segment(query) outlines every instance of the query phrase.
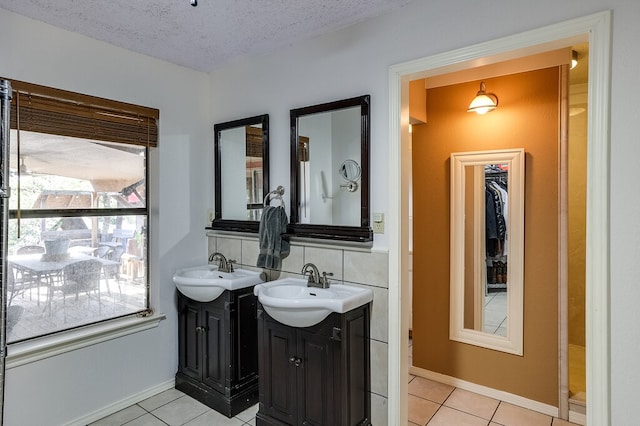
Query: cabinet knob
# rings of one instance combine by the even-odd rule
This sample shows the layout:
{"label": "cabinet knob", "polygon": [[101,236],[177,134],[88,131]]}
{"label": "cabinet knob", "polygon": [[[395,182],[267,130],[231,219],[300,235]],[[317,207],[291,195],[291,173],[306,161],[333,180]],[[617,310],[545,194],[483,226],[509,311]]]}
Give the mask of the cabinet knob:
{"label": "cabinet knob", "polygon": [[298,367],[302,364],[302,360],[300,358],[293,356],[289,359],[289,361],[290,363],[296,365],[294,366]]}
{"label": "cabinet knob", "polygon": [[206,327],[202,326],[198,326],[195,328],[196,332],[203,333],[207,331]]}

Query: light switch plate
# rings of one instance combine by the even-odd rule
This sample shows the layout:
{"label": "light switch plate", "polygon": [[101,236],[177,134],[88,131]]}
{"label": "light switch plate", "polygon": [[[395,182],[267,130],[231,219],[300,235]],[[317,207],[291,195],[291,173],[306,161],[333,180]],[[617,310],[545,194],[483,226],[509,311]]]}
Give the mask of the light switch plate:
{"label": "light switch plate", "polygon": [[384,232],[384,213],[374,213],[373,216],[373,233],[376,234],[383,234]]}

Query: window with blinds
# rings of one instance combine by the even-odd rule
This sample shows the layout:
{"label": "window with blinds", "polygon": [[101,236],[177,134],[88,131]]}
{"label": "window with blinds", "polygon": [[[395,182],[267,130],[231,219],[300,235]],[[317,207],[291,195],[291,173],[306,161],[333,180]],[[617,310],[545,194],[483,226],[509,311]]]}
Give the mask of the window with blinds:
{"label": "window with blinds", "polygon": [[11,106],[9,232],[7,342],[12,343],[120,317],[149,312],[147,269],[148,211],[147,195],[148,151],[158,145],[159,110],[13,80],[13,94]]}

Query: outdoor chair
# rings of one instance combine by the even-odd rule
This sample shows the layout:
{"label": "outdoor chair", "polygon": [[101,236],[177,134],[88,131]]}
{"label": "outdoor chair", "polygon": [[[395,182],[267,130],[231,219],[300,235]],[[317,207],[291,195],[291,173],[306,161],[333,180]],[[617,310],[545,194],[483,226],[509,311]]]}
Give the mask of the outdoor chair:
{"label": "outdoor chair", "polygon": [[63,294],[63,306],[66,302],[66,296],[69,294],[75,294],[75,300],[78,300],[80,292],[86,292],[88,299],[88,303],[90,303],[90,293],[94,292],[97,297],[99,308],[100,310],[100,284],[102,265],[100,261],[96,259],[90,259],[72,263],[64,267],[62,283],[59,289]]}
{"label": "outdoor chair", "polygon": [[18,322],[22,316],[24,311],[24,307],[19,305],[14,305],[12,306],[8,306],[7,310],[6,319],[6,335],[10,335],[14,327]]}
{"label": "outdoor chair", "polygon": [[101,258],[106,258],[111,250],[113,248],[107,245],[99,245],[96,250],[95,252],[95,256]]}
{"label": "outdoor chair", "polygon": [[27,254],[40,254],[45,253],[45,249],[43,246],[35,245],[29,245],[27,246],[20,247],[16,250],[16,254],[20,255]]}
{"label": "outdoor chair", "polygon": [[[16,271],[17,275],[16,282],[20,288],[25,289],[29,288],[29,297],[32,301],[32,296],[31,289],[37,288],[38,294],[38,306],[39,302],[40,277],[33,275],[26,271]],[[38,245],[28,245],[20,247],[16,250],[16,255],[39,254],[45,254],[45,247]]]}
{"label": "outdoor chair", "polygon": [[107,281],[107,288],[109,295],[111,295],[108,280],[113,277],[117,282],[120,295],[122,294],[120,283],[120,279],[121,259],[123,255],[125,250],[122,246],[117,246],[107,253],[104,257],[109,260],[116,262],[119,264],[108,265],[104,265],[103,268],[105,278]]}
{"label": "outdoor chair", "polygon": [[15,297],[20,294],[24,297],[25,290],[29,290],[29,300],[32,300],[32,295],[31,291],[35,288],[37,292],[37,302],[39,307],[40,301],[40,286],[42,285],[41,278],[37,275],[29,271],[14,267],[10,265],[7,269],[8,306],[10,305]]}

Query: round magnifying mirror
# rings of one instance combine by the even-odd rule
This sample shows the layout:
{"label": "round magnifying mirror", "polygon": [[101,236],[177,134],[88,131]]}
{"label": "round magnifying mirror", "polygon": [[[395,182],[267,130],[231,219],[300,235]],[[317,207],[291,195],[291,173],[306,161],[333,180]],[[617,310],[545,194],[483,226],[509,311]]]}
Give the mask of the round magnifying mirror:
{"label": "round magnifying mirror", "polygon": [[359,164],[354,160],[348,159],[343,162],[339,168],[339,172],[342,178],[349,182],[355,182],[359,180],[361,175],[361,168]]}

